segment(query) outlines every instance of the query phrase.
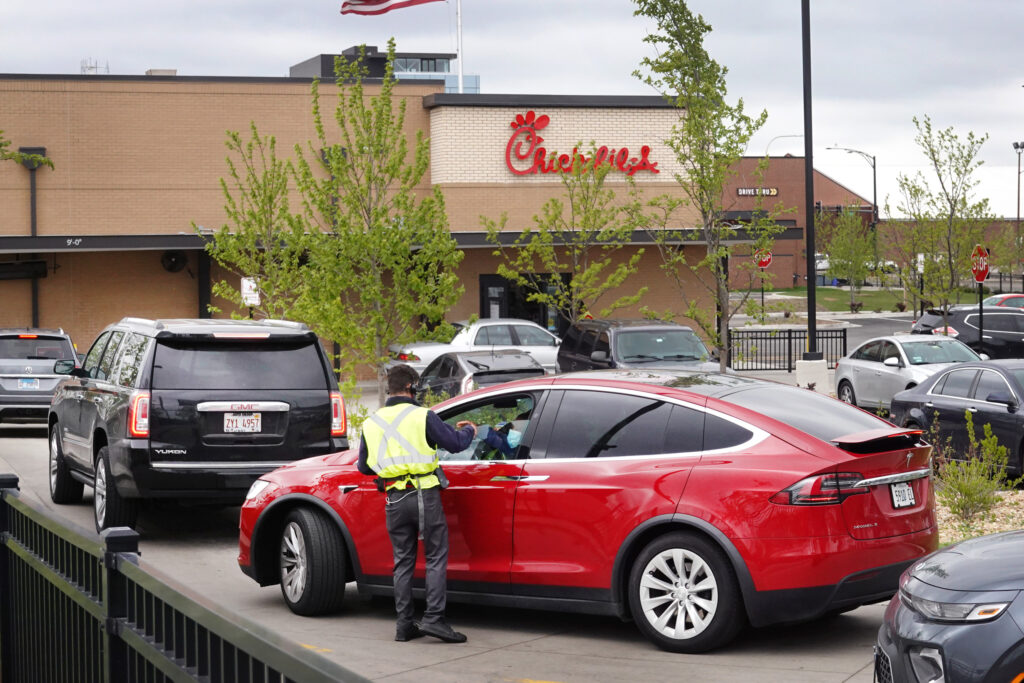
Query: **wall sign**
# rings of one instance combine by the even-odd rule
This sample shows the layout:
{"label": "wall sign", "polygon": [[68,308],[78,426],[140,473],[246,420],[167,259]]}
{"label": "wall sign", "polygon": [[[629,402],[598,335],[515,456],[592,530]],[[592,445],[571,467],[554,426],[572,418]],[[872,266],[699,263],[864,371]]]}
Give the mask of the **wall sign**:
{"label": "wall sign", "polygon": [[737,189],[737,196],[778,196],[778,188],[770,187],[741,187]]}
{"label": "wall sign", "polygon": [[[587,164],[592,159],[580,153],[577,147],[569,154],[549,153],[541,144],[544,140],[537,132],[549,125],[550,117],[546,115],[537,116],[531,109],[524,114],[518,114],[511,124],[513,132],[506,145],[505,158],[508,169],[515,175],[543,174],[571,172],[576,164]],[[658,174],[657,163],[649,160],[650,146],[645,145],[640,148],[640,156],[631,156],[629,148],[623,147],[617,149],[601,146],[595,150],[594,165],[608,164],[613,169],[632,176],[640,170]]]}

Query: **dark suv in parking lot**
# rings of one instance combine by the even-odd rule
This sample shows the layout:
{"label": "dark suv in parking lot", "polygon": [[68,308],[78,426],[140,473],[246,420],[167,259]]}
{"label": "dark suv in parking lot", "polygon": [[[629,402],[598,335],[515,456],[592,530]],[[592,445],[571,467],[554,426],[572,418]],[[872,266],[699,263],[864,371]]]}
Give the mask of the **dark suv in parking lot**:
{"label": "dark suv in parking lot", "polygon": [[946,334],[961,341],[978,353],[984,353],[993,358],[1024,358],[1024,310],[1007,307],[989,306],[985,305],[982,322],[978,306],[953,306],[948,310],[944,320],[942,311],[938,309],[929,309],[914,324],[911,331],[917,334]]}
{"label": "dark suv in parking lot", "polygon": [[256,477],[291,461],[347,449],[345,410],[335,377],[317,337],[305,325],[286,321],[238,321],[202,319],[154,320],[127,318],[103,330],[88,352],[80,369],[69,359],[52,364],[54,374],[69,375],[56,389],[49,413],[49,478],[51,497],[57,503],[80,502],[85,484],[93,487],[96,528],[134,525],[141,498],[160,498],[237,505]]}
{"label": "dark suv in parking lot", "polygon": [[30,422],[45,423],[52,395],[62,377],[53,373],[54,360],[76,361],[76,350],[70,337],[61,329],[0,328],[0,422]]}
{"label": "dark suv in parking lot", "polygon": [[559,372],[646,366],[673,367],[679,369],[718,371],[719,365],[698,335],[689,327],[676,323],[645,320],[582,320],[569,327],[558,350],[557,361]]}

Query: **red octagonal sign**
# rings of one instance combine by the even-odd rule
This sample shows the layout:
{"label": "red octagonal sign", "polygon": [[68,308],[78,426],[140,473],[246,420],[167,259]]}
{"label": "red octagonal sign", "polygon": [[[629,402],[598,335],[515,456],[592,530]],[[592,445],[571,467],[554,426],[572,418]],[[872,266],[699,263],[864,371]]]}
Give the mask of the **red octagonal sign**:
{"label": "red octagonal sign", "polygon": [[988,260],[989,254],[988,250],[979,244],[975,246],[974,250],[971,257],[971,270],[976,282],[983,283],[989,273],[989,267]]}
{"label": "red octagonal sign", "polygon": [[764,248],[755,252],[758,268],[765,269],[772,263],[772,253]]}

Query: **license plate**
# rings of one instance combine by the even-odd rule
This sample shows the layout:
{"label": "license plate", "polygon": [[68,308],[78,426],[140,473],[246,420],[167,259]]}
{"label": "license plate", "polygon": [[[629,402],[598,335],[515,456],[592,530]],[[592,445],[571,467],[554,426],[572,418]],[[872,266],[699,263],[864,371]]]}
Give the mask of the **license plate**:
{"label": "license plate", "polygon": [[18,378],[18,390],[39,390],[39,378]]}
{"label": "license plate", "polygon": [[909,483],[904,482],[890,484],[890,491],[893,504],[895,508],[899,508],[910,507],[916,504],[913,490]]}
{"label": "license plate", "polygon": [[261,431],[261,413],[224,413],[224,433],[253,433]]}

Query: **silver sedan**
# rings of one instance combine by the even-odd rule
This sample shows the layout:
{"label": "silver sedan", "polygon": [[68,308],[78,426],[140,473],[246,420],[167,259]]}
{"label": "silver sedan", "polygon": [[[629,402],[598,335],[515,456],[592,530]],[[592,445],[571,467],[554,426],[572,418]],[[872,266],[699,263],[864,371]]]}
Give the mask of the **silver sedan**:
{"label": "silver sedan", "polygon": [[889,409],[892,398],[896,393],[915,386],[931,375],[958,362],[975,361],[984,359],[963,343],[954,339],[940,336],[907,334],[875,338],[867,341],[852,352],[839,360],[835,372],[835,390],[839,400],[871,410]]}
{"label": "silver sedan", "polygon": [[444,353],[456,351],[487,350],[519,350],[527,352],[543,366],[548,373],[555,372],[559,338],[541,326],[527,320],[508,318],[484,318],[470,324],[465,320],[454,324],[458,331],[449,343],[426,342],[410,344],[400,347],[396,345],[389,347],[394,363],[405,363],[422,373],[428,364]]}

